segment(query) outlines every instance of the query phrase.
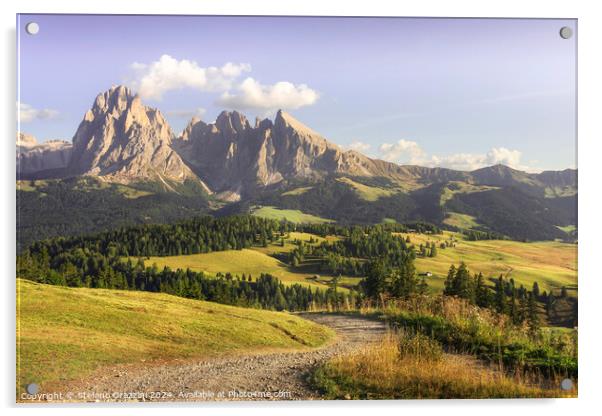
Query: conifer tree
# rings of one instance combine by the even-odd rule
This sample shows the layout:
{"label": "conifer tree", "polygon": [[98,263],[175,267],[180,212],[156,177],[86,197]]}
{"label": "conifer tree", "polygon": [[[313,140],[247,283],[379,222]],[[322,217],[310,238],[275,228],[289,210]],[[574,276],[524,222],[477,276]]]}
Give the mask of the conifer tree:
{"label": "conifer tree", "polygon": [[362,282],[366,295],[371,298],[376,299],[383,293],[386,287],[386,279],[389,273],[387,267],[382,259],[377,259],[377,260],[370,262],[368,266],[366,278]]}
{"label": "conifer tree", "polygon": [[540,326],[540,320],[537,308],[537,305],[534,293],[528,293],[528,302],[527,321],[530,329],[533,333],[538,330]]}

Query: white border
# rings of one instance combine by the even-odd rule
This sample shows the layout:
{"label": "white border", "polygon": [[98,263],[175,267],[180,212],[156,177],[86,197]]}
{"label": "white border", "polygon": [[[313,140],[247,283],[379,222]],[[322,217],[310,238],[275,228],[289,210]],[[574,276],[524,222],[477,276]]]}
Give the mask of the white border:
{"label": "white border", "polygon": [[598,391],[600,375],[600,307],[602,274],[597,259],[602,253],[600,225],[601,165],[602,148],[597,140],[602,140],[601,96],[600,79],[602,72],[600,46],[602,38],[602,17],[594,1],[558,0],[538,1],[515,0],[495,1],[459,0],[431,0],[402,3],[382,0],[329,2],[322,0],[306,0],[293,4],[284,0],[227,1],[209,0],[205,1],[167,0],[162,2],[111,0],[88,3],[63,0],[4,0],[0,2],[3,39],[2,69],[3,95],[0,101],[3,132],[1,146],[3,161],[0,171],[2,176],[2,238],[0,250],[3,270],[2,279],[2,366],[0,370],[2,401],[6,414],[27,414],[43,410],[46,414],[69,415],[118,413],[132,415],[164,415],[173,404],[148,407],[101,407],[83,408],[79,406],[37,408],[33,407],[14,408],[14,277],[15,183],[14,179],[16,67],[15,56],[15,13],[42,13],[206,14],[319,15],[348,15],[478,17],[550,17],[579,19],[579,216],[580,360],[579,399],[568,400],[462,401],[430,401],[251,404],[197,405],[178,405],[178,413],[232,414],[244,412],[249,415],[327,413],[364,414],[372,409],[399,414],[407,413],[461,415],[476,414],[501,415],[530,412],[556,414],[590,414],[602,395]]}

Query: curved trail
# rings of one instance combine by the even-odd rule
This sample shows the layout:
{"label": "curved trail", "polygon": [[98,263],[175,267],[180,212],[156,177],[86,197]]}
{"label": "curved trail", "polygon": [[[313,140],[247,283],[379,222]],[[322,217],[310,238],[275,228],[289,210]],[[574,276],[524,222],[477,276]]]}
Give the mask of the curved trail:
{"label": "curved trail", "polygon": [[252,353],[231,357],[155,365],[142,368],[117,368],[79,384],[79,390],[86,392],[167,392],[159,397],[153,397],[154,400],[192,400],[196,401],[219,400],[297,400],[320,399],[319,393],[311,389],[307,382],[307,378],[311,369],[335,356],[353,351],[379,340],[385,332],[385,326],[383,322],[357,316],[307,313],[300,316],[330,327],[337,332],[337,339],[326,347],[310,350],[290,352],[264,353]]}

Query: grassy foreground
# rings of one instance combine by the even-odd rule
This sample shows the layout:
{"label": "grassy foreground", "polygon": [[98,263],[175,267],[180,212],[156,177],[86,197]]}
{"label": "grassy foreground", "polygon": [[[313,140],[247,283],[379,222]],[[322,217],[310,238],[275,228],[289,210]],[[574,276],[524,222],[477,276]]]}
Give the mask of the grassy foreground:
{"label": "grassy foreground", "polygon": [[147,292],[75,288],[45,285],[17,279],[17,387],[20,391],[26,384],[34,382],[44,387],[45,383],[63,381],[88,376],[96,369],[108,365],[213,356],[221,354],[278,349],[295,349],[319,346],[335,335],[330,329],[285,313],[241,308]]}
{"label": "grassy foreground", "polygon": [[330,399],[451,399],[560,397],[567,394],[557,390],[548,390],[533,386],[527,382],[509,377],[498,371],[487,368],[470,356],[444,354],[440,345],[426,337],[401,333],[388,335],[382,342],[350,355],[338,357],[316,371],[312,377],[313,383]]}
{"label": "grassy foreground", "polygon": [[[527,328],[514,326],[505,317],[474,306],[462,299],[440,296],[421,296],[412,299],[391,301],[363,308],[359,312],[383,319],[393,328],[381,342],[351,354],[334,358],[313,372],[311,382],[328,398],[366,399],[481,398],[576,397],[578,373],[577,362],[577,331],[552,331],[543,328],[534,333]],[[560,382],[566,378],[573,379],[575,387],[569,391],[560,390]]]}

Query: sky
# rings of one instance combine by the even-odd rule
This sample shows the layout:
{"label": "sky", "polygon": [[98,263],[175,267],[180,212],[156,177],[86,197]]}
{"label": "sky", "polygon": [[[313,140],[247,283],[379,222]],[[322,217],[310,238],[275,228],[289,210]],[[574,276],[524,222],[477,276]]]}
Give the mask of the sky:
{"label": "sky", "polygon": [[[554,170],[576,167],[576,35],[564,40],[558,33],[565,25],[577,31],[576,20],[540,19],[461,19],[188,16],[17,15],[19,130],[36,136],[38,140],[71,139],[97,94],[122,83],[136,91],[146,105],[160,109],[177,135],[194,115],[210,123],[223,109],[242,111],[249,119],[271,117],[281,108],[344,149],[354,149],[371,156],[395,162],[469,170],[498,163],[529,171]],[[24,27],[30,22],[37,22],[40,30],[35,36],[27,34]]]}

